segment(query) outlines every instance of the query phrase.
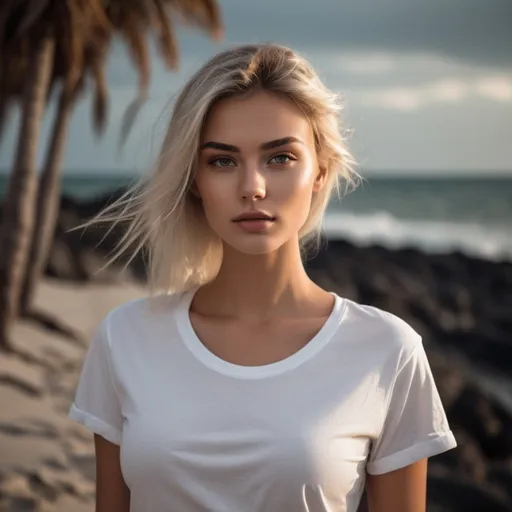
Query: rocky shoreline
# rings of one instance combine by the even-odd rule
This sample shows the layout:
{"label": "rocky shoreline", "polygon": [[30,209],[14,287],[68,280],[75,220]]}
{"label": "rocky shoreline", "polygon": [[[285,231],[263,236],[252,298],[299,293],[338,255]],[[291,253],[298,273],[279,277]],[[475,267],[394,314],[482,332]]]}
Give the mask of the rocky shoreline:
{"label": "rocky shoreline", "polygon": [[[321,285],[351,299],[376,306],[396,314],[411,324],[422,336],[443,402],[459,444],[458,448],[431,460],[429,473],[429,511],[491,512],[512,511],[512,262],[492,262],[469,257],[459,253],[430,255],[414,249],[390,250],[378,246],[358,247],[346,241],[330,241],[307,265],[308,273]],[[120,226],[109,233],[109,226],[101,226],[82,231],[68,231],[96,213],[119,193],[83,203],[63,197],[56,238],[47,270],[47,276],[65,282],[116,282],[122,278],[118,266],[97,273],[122,233]],[[129,265],[129,271],[135,279],[143,282],[145,278],[143,261],[139,257]]]}

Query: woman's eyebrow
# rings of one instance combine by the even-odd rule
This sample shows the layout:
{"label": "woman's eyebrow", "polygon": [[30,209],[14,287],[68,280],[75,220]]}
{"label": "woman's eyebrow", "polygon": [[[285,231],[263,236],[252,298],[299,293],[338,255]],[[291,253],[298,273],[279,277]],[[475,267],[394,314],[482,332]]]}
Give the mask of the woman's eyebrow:
{"label": "woman's eyebrow", "polygon": [[[303,144],[304,141],[292,136],[282,138],[266,142],[261,144],[260,147],[261,150],[266,150],[275,148],[293,143],[299,143]],[[204,143],[201,147],[201,151],[208,148],[234,153],[239,153],[241,152],[239,148],[233,145],[212,141]]]}
{"label": "woman's eyebrow", "polygon": [[240,149],[235,146],[223,143],[211,141],[206,143],[201,146],[201,150],[209,148],[224,151],[235,153],[240,153]]}
{"label": "woman's eyebrow", "polygon": [[265,150],[271,149],[290,144],[296,142],[294,143],[299,143],[303,144],[303,141],[295,137],[291,136],[287,137],[286,137],[279,139],[277,139],[272,141],[266,142],[260,145],[260,149]]}

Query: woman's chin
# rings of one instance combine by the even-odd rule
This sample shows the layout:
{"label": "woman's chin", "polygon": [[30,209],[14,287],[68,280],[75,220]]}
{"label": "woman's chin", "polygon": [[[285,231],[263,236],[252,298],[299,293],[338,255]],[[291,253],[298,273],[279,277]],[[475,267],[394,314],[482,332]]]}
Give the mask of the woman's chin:
{"label": "woman's chin", "polygon": [[242,239],[238,238],[235,240],[226,240],[223,242],[239,253],[250,255],[262,255],[271,253],[279,249],[283,244],[274,237],[271,237],[267,235],[255,235]]}

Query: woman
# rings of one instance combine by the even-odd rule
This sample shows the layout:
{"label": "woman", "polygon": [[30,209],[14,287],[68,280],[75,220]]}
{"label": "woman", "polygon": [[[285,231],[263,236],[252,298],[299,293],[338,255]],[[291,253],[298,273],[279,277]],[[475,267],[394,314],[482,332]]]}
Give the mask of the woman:
{"label": "woman", "polygon": [[152,297],[123,304],[111,312],[102,323],[89,349],[70,416],[94,431],[97,463],[97,512],[249,512],[356,512],[366,482],[371,512],[424,512],[425,506],[427,458],[456,446],[437,392],[419,334],[390,313],[356,303],[325,290],[310,280],[301,261],[305,244],[317,242],[324,212],[334,187],[354,185],[357,177],[338,125],[338,106],[335,95],[326,89],[307,62],[287,48],[271,44],[238,47],[217,55],[190,80],[177,100],[156,170],[148,182],[104,213],[103,219],[131,222],[119,251],[132,248],[135,241],[148,246]]}

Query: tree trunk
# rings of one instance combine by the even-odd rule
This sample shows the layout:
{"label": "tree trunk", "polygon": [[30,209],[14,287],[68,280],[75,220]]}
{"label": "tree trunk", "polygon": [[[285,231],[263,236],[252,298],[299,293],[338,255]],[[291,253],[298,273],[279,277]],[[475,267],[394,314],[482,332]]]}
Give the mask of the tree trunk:
{"label": "tree trunk", "polygon": [[33,228],[37,181],[36,171],[39,130],[44,111],[53,62],[54,39],[47,33],[34,49],[30,64],[29,77],[26,81],[22,105],[22,112],[15,163],[11,174],[0,227],[0,349],[7,350],[11,348],[9,337],[11,326],[18,314],[20,297]]}
{"label": "tree trunk", "polygon": [[71,93],[65,90],[63,85],[56,113],[52,133],[52,138],[46,154],[46,158],[42,174],[39,183],[35,216],[36,228],[33,235],[25,274],[25,278],[21,298],[21,313],[26,315],[30,311],[36,286],[45,268],[54,237],[60,204],[60,172],[66,144],[68,127],[74,104]]}

